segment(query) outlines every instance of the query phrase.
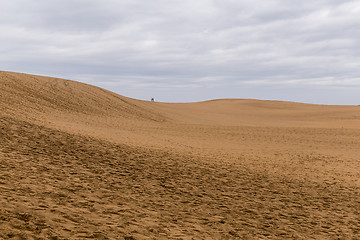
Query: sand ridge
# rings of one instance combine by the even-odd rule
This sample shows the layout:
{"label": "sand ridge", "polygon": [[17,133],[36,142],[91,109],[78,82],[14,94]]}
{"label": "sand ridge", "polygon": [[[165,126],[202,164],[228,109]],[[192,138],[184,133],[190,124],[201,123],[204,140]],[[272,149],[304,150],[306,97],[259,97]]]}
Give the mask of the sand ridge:
{"label": "sand ridge", "polygon": [[233,99],[184,104],[155,103],[127,98],[96,87],[72,81],[17,73],[0,72],[0,205],[0,238],[7,239],[355,239],[360,238],[360,158],[360,108],[356,106],[326,106],[284,102]]}

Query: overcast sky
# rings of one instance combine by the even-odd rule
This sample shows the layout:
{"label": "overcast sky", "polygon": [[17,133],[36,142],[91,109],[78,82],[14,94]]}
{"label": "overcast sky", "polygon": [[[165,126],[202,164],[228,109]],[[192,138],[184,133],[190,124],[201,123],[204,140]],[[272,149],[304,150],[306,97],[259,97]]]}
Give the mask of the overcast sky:
{"label": "overcast sky", "polygon": [[332,0],[295,1],[287,0],[104,0],[100,1],[82,0],[0,0],[0,70],[21,72],[65,78],[96,85],[129,97],[148,100],[152,97],[159,101],[174,102],[184,102],[223,98],[246,98],[269,99],[328,104],[360,104],[360,1]]}

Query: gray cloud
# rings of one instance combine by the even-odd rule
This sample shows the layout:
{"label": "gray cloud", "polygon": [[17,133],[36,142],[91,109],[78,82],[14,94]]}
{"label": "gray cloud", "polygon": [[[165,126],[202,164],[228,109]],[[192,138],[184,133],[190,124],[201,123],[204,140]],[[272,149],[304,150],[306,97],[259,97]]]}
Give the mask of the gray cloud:
{"label": "gray cloud", "polygon": [[[334,104],[360,104],[360,95],[355,91],[360,89],[360,68],[359,41],[360,5],[358,1],[332,1],[326,0],[292,2],[281,0],[242,1],[228,0],[168,1],[162,0],[144,1],[124,0],[120,1],[110,0],[99,1],[81,0],[74,1],[42,0],[31,2],[23,0],[0,1],[0,62],[3,70],[17,71],[63,77],[94,84],[134,98],[149,99],[149,93],[165,101],[189,101],[231,97],[264,98]],[[334,89],[339,90],[335,98]]]}

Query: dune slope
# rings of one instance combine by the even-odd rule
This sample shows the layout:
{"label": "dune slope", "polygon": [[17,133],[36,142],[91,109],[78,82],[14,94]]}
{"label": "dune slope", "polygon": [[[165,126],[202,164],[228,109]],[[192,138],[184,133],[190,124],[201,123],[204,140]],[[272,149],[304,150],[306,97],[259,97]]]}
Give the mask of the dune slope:
{"label": "dune slope", "polygon": [[188,104],[153,103],[126,98],[96,87],[71,81],[16,73],[0,72],[0,233],[0,239],[355,239],[360,238],[360,139],[359,108],[355,106],[325,106],[280,102],[248,100],[221,100]]}
{"label": "dune slope", "polygon": [[8,72],[0,72],[1,106],[3,113],[9,113],[13,115],[22,115],[20,117],[26,117],[33,119],[39,114],[41,118],[51,116],[51,114],[62,115],[76,114],[79,116],[86,115],[111,117],[146,120],[161,121],[165,119],[157,113],[153,113],[149,109],[143,108],[140,101],[136,101],[93,86],[68,80],[31,75]]}

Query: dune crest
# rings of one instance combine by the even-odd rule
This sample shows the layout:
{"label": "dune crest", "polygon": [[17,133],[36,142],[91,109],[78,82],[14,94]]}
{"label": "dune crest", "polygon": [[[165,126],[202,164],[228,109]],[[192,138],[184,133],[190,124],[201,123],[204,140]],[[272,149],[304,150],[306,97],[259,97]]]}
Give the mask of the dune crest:
{"label": "dune crest", "polygon": [[304,127],[327,127],[360,128],[360,108],[356,106],[338,106],[320,105],[278,101],[271,101],[244,99],[222,99],[193,103],[156,103],[131,99],[103,89],[79,82],[55,78],[9,72],[0,72],[1,101],[0,106],[4,113],[16,114],[32,118],[47,117],[51,114],[73,117],[89,116],[110,118],[129,119],[135,121],[150,121],[216,125],[233,126],[271,126]]}

